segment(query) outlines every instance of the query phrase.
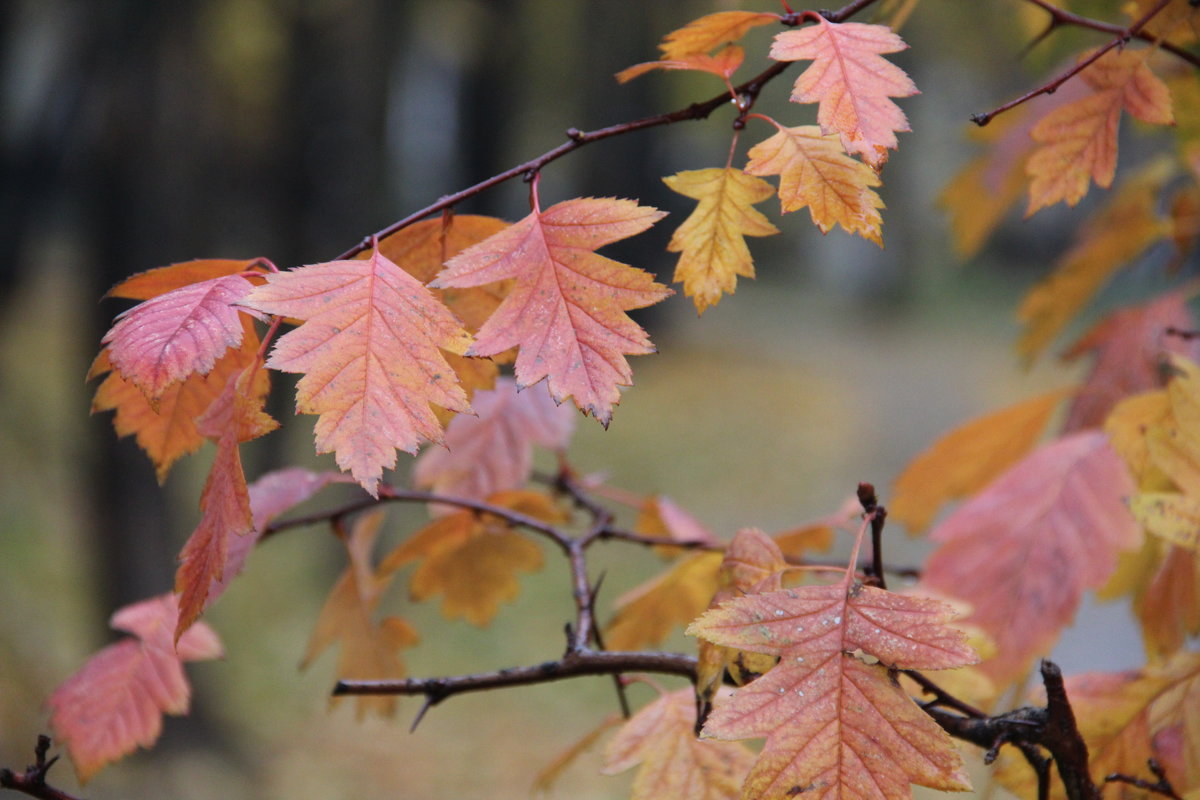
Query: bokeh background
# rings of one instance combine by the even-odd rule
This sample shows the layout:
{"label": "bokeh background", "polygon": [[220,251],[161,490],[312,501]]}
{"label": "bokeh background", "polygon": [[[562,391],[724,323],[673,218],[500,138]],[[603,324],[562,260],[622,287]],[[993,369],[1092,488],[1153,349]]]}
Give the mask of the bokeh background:
{"label": "bokeh background", "polygon": [[[0,7],[0,608],[0,765],[23,767],[45,722],[44,698],[94,650],[116,637],[105,624],[113,609],[170,588],[176,555],[199,516],[195,505],[211,451],[187,459],[160,489],[148,462],[130,440],[116,441],[107,415],[91,417],[84,373],[119,304],[96,301],[110,285],[133,272],[196,257],[270,257],[282,267],[323,261],[416,208],[555,146],[569,126],[588,129],[684,106],[721,90],[711,75],[653,74],[619,87],[612,73],[655,56],[660,35],[703,13],[734,7],[777,9],[775,4],[697,0],[11,0]],[[1084,211],[1049,210],[1026,224],[1012,219],[983,254],[965,265],[955,256],[936,197],[972,152],[966,118],[1015,95],[1088,38],[1068,32],[1022,56],[1040,20],[1009,1],[964,3],[924,0],[902,29],[913,50],[896,56],[924,93],[901,102],[913,125],[884,171],[885,250],[837,232],[822,238],[802,212],[780,220],[777,207],[761,206],[785,233],[752,243],[760,276],[700,318],[681,295],[640,317],[659,346],[659,355],[634,359],[635,380],[607,432],[583,419],[570,452],[575,466],[637,491],[665,493],[723,537],[748,524],[776,531],[836,510],[863,479],[886,489],[905,463],[938,434],[973,415],[1073,379],[1052,358],[1024,371],[1013,354],[1015,301],[1064,247]],[[333,538],[317,528],[282,535],[254,554],[245,573],[208,617],[227,643],[227,659],[193,666],[194,714],[169,721],[159,746],[106,770],[81,792],[89,798],[523,797],[538,770],[615,706],[610,683],[599,679],[457,698],[433,710],[414,735],[406,730],[419,702],[403,702],[398,720],[356,722],[351,707],[327,708],[335,660],[329,654],[303,675],[296,669],[311,626],[343,559]],[[654,231],[605,252],[670,279],[675,263],[664,245],[691,205],[661,184],[661,175],[725,163],[732,114],[721,110],[710,119],[596,143],[547,168],[541,184],[544,204],[578,195],[638,197],[673,214]],[[414,676],[481,670],[556,657],[570,606],[565,575],[554,559],[487,631],[441,619],[435,604],[412,606],[397,585],[385,605],[416,623],[425,639],[407,658]],[[1140,664],[1140,649],[1118,609],[1089,609],[1059,655],[1068,671]],[[293,418],[282,379],[276,405],[286,429],[246,449],[250,476],[287,463],[332,466],[311,454],[311,418]],[[594,753],[566,772],[555,797],[627,797],[629,777],[601,778]],[[608,556],[604,603],[662,567],[653,554],[615,548]],[[527,213],[526,187],[517,182],[475,198],[458,210],[516,219]],[[771,84],[756,110],[795,125],[813,121],[814,109],[787,104],[789,79]],[[388,535],[397,538],[421,523],[422,509],[395,509]],[[894,560],[919,559],[923,550],[894,531]],[[751,53],[764,53],[772,33],[760,29],[747,38]],[[751,123],[738,152],[765,136],[767,126]],[[53,777],[74,790],[69,767]],[[766,64],[752,54],[746,76]],[[1116,3],[1093,3],[1109,17]],[[668,647],[694,647],[680,635]]]}

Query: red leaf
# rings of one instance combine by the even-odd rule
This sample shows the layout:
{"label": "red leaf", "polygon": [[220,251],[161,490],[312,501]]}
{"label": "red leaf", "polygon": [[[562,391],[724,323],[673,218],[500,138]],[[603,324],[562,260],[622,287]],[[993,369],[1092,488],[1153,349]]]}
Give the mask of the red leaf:
{"label": "red leaf", "polygon": [[568,408],[555,404],[543,386],[535,386],[519,392],[513,379],[498,379],[495,390],[479,390],[472,401],[477,416],[458,415],[446,429],[445,448],[429,448],[416,461],[413,472],[413,484],[441,494],[482,501],[495,492],[522,487],[528,480],[532,471],[532,445],[556,449],[564,449],[574,429],[575,415]]}
{"label": "red leaf", "polygon": [[229,542],[233,536],[253,538],[254,528],[249,496],[240,458],[238,444],[274,430],[278,423],[261,411],[261,401],[248,388],[261,364],[256,364],[231,378],[224,393],[196,423],[200,432],[210,436],[218,436],[217,453],[201,496],[202,519],[180,553],[175,587],[180,596],[180,611],[176,635],[177,640],[206,608],[212,588],[224,589]]}
{"label": "red leaf", "polygon": [[1115,567],[1117,552],[1139,546],[1142,533],[1123,502],[1136,489],[1120,457],[1109,446],[1107,436],[1096,431],[1074,434],[1037,449],[956,510],[930,533],[930,538],[942,544],[929,558],[922,576],[923,582],[938,592],[970,602],[974,610],[964,621],[982,628],[996,642],[996,655],[981,666],[1000,685],[1019,678],[1036,656],[1047,654],[1063,628],[1071,622],[1085,589],[1101,586]]}
{"label": "red leaf", "polygon": [[166,390],[194,373],[207,374],[226,350],[242,345],[243,329],[238,310],[234,307],[254,286],[240,275],[230,275],[184,286],[154,297],[122,313],[101,342],[109,346],[109,360],[118,372],[141,390],[155,408]]}
{"label": "red leaf", "polygon": [[174,595],[168,594],[124,607],[112,615],[111,626],[134,633],[138,638],[126,638],[97,652],[74,674],[56,689],[48,701],[55,737],[68,749],[80,782],[85,782],[104,766],[134,751],[139,746],[152,747],[161,732],[163,713],[181,715],[188,711],[190,687],[182,668],[182,661],[220,658],[223,652],[215,633],[203,623],[195,625],[174,644],[172,635],[179,610]]}
{"label": "red leaf", "polygon": [[951,791],[970,787],[962,760],[949,737],[890,677],[889,668],[943,669],[973,663],[977,659],[961,632],[944,624],[956,616],[950,606],[934,599],[898,595],[852,581],[851,574],[835,585],[803,587],[740,597],[702,615],[687,631],[723,646],[780,656],[778,665],[739,690],[731,701],[714,708],[703,733],[723,739],[768,738],[743,788],[743,796],[764,800],[782,800],[804,792],[819,798],[883,798],[899,800],[910,796],[909,782]]}
{"label": "red leaf", "polygon": [[832,23],[814,14],[814,26],[777,34],[770,56],[779,61],[810,59],[814,62],[797,78],[791,100],[800,103],[819,102],[818,121],[824,133],[839,133],[845,152],[861,154],[865,162],[878,169],[886,162],[889,148],[897,147],[896,131],[909,131],[906,116],[890,98],[918,94],[916,87],[904,71],[880,56],[908,48],[904,41],[886,26],[857,23]]}
{"label": "red leaf", "polygon": [[1200,357],[1200,348],[1193,342],[1166,334],[1166,329],[1191,330],[1195,322],[1188,308],[1188,299],[1183,292],[1172,292],[1148,304],[1123,309],[1107,317],[1076,342],[1064,356],[1067,361],[1094,352],[1095,360],[1085,385],[1072,402],[1064,430],[1071,431],[1101,426],[1114,406],[1125,397],[1162,386],[1166,376],[1164,367],[1171,352],[1194,358]]}
{"label": "red leaf", "polygon": [[374,496],[384,468],[395,467],[397,448],[414,453],[423,439],[441,441],[442,429],[429,404],[461,412],[470,411],[465,394],[441,351],[462,352],[471,339],[448,309],[419,282],[376,249],[369,258],[311,265],[268,276],[268,284],[251,291],[244,304],[260,311],[305,320],[304,324],[280,338],[267,364],[274,369],[305,374],[297,386],[297,413],[320,414],[315,428],[318,453],[335,452],[337,463]]}
{"label": "red leaf", "polygon": [[647,334],[623,312],[656,303],[673,293],[645,272],[594,254],[596,248],[644,231],[665,214],[655,209],[641,206],[632,201],[609,198],[580,198],[559,203],[543,212],[538,208],[524,219],[452,258],[432,287],[474,287],[512,278],[518,281],[492,317],[483,325],[468,355],[492,356],[518,345],[520,349],[514,369],[519,387],[526,387],[548,377],[550,393],[558,403],[573,395],[576,405],[606,425],[620,397],[617,386],[632,384],[632,374],[624,355],[654,352]]}

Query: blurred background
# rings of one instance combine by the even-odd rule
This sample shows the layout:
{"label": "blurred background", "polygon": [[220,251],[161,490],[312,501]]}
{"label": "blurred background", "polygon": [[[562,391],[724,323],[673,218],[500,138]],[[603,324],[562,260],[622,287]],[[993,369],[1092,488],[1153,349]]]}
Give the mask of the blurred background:
{"label": "blurred background", "polygon": [[[721,91],[713,77],[663,72],[618,87],[612,73],[655,56],[659,37],[704,13],[736,7],[777,10],[773,3],[682,0],[8,0],[0,15],[0,765],[22,767],[46,722],[43,701],[90,653],[116,637],[105,624],[113,609],[171,588],[176,554],[198,519],[197,500],[211,450],[185,460],[159,488],[150,465],[131,440],[117,441],[108,415],[90,416],[85,372],[120,304],[97,298],[128,274],[195,257],[270,258],[283,268],[326,260],[401,216],[561,143],[567,127],[593,128],[685,106]],[[781,219],[774,200],[761,206],[784,234],[751,242],[759,274],[700,318],[681,295],[640,316],[660,354],[633,360],[635,379],[608,431],[581,419],[570,457],[581,471],[604,471],[617,486],[668,495],[724,538],[743,525],[780,530],[836,510],[862,480],[886,488],[909,458],[954,424],[1073,378],[1051,359],[1026,372],[1013,356],[1015,302],[1066,244],[1083,211],[1048,210],[1027,224],[1011,219],[984,254],[965,266],[955,257],[936,195],[971,154],[967,117],[1012,97],[1086,39],[1069,32],[1021,57],[1039,22],[1014,2],[951,4],[926,0],[901,31],[913,49],[896,57],[924,93],[900,102],[913,125],[884,171],[885,251],[836,231],[823,238],[802,212]],[[208,619],[227,643],[227,659],[188,668],[196,684],[192,716],[168,719],[161,743],[104,771],[80,793],[90,798],[198,798],[521,797],[543,765],[615,707],[609,682],[590,680],[457,698],[432,711],[414,735],[406,730],[419,702],[405,701],[398,720],[356,723],[350,706],[328,709],[334,657],[327,655],[305,674],[296,669],[313,621],[344,560],[336,540],[317,528],[290,532],[262,548]],[[661,184],[665,174],[724,164],[733,114],[723,109],[708,120],[598,142],[548,167],[541,182],[544,205],[578,195],[636,197],[673,215],[650,232],[605,252],[670,280],[675,260],[664,245],[693,206]],[[554,559],[487,631],[440,619],[435,603],[413,607],[398,585],[384,603],[423,631],[423,644],[406,654],[413,675],[424,676],[530,663],[558,656],[569,603],[565,574]],[[311,419],[291,416],[288,380],[280,379],[275,402],[285,430],[245,448],[249,477],[290,462],[332,468],[311,454]],[[567,772],[554,797],[627,797],[630,777],[601,778],[595,754]],[[649,552],[612,551],[602,604],[662,568]],[[517,181],[475,198],[457,210],[516,219],[527,213],[527,188]],[[1140,664],[1140,646],[1108,636],[1103,654],[1063,655],[1067,670]],[[771,84],[756,110],[793,125],[813,122],[815,109],[787,104],[787,77]],[[746,77],[763,68],[771,30],[749,35]],[[423,509],[394,509],[389,535],[397,538],[421,523]],[[1087,618],[1070,637],[1085,641],[1110,618]],[[752,122],[735,160],[771,131]],[[894,560],[920,559],[922,545],[898,541]],[[52,779],[75,790],[65,765]],[[679,635],[668,647],[695,647]]]}

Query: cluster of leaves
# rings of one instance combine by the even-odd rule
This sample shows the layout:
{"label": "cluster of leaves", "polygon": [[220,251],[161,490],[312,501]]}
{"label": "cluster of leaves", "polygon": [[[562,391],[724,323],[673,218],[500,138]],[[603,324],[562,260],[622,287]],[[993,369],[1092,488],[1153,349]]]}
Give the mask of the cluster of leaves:
{"label": "cluster of leaves", "polygon": [[[263,537],[300,524],[326,520],[345,545],[348,565],[327,599],[304,657],[306,665],[336,643],[341,693],[358,695],[358,713],[393,713],[396,694],[424,695],[427,708],[456,693],[576,675],[654,671],[693,677],[694,690],[666,691],[624,722],[606,748],[606,772],[638,768],[634,797],[909,797],[910,783],[957,791],[970,784],[952,735],[997,751],[1005,740],[1047,747],[1071,795],[1115,772],[1130,778],[1126,792],[1195,797],[1200,788],[1200,656],[1188,644],[1200,631],[1200,376],[1189,285],[1105,316],[1066,353],[1094,359],[1085,382],[973,420],[935,442],[897,479],[889,518],[936,544],[914,587],[887,591],[879,539],[889,513],[865,491],[853,555],[845,566],[818,566],[809,558],[860,512],[856,507],[773,537],[747,528],[726,544],[666,498],[631,496],[569,469],[539,483],[531,467],[534,446],[564,454],[579,410],[607,425],[632,374],[626,357],[654,351],[647,333],[626,314],[672,295],[648,273],[597,254],[600,247],[645,231],[665,215],[629,199],[573,198],[542,208],[537,172],[549,162],[592,140],[706,114],[731,99],[737,111],[728,163],[663,178],[698,206],[673,234],[668,250],[680,254],[674,277],[701,314],[755,272],[746,239],[780,232],[754,205],[778,195],[782,213],[806,208],[822,233],[838,227],[882,246],[881,173],[908,120],[893,100],[917,93],[912,80],[885,56],[906,47],[891,26],[845,21],[873,4],[860,0],[837,12],[718,12],[666,35],[661,58],[620,72],[622,82],[656,70],[695,70],[717,76],[726,92],[705,105],[589,134],[572,130],[569,143],[500,178],[529,173],[531,212],[516,223],[448,212],[464,191],[395,225],[332,261],[280,271],[268,259],[194,261],[142,272],[109,293],[141,302],[117,318],[90,373],[100,381],[93,410],[114,411],[117,433],[135,436],[163,479],[174,463],[211,439],[217,451],[200,499],[201,520],[181,553],[174,593],[117,611],[112,625],[135,635],[101,651],[53,694],[51,723],[82,779],[158,736],[162,714],[187,711],[188,687],[181,663],[220,655],[216,634],[201,621]],[[1069,23],[1113,37],[1030,95],[979,117],[988,149],[946,188],[959,249],[974,254],[1024,193],[1027,216],[1116,183],[1118,123],[1124,112],[1150,126],[1174,125],[1175,150],[1132,171],[1079,229],[1078,240],[1021,304],[1023,358],[1038,358],[1111,277],[1163,241],[1177,267],[1200,239],[1200,85],[1195,5],[1184,0],[1136,0],[1125,25],[1088,19],[1042,0],[1028,1],[1050,13],[1050,29]],[[485,626],[519,590],[518,574],[543,567],[542,539],[564,552],[573,578],[575,613],[565,657],[534,668],[430,680],[407,680],[400,651],[418,643],[418,632],[400,616],[376,617],[382,596],[405,568],[412,600],[441,596],[445,614]],[[1078,675],[1066,683],[1075,719],[1063,728],[1049,679],[1046,715],[1022,718],[1042,740],[991,708],[1051,650],[1088,591],[1131,598],[1146,644],[1147,667],[1131,673]],[[239,447],[278,426],[265,412],[270,369],[298,374],[296,412],[315,415],[316,452],[333,454],[342,473],[286,469],[246,482]],[[617,600],[608,626],[597,626],[587,548],[610,540],[656,546],[671,562],[662,574]],[[793,82],[792,101],[816,105],[816,124],[788,125],[752,111],[760,91],[795,61],[810,62]],[[431,521],[376,561],[373,554],[385,501],[429,502]],[[735,86],[746,33],[778,24],[766,72]],[[335,483],[356,482],[368,496],[311,518],[279,518]],[[1047,772],[1006,761],[996,774],[1015,791],[1048,795]],[[697,657],[650,651],[681,625],[700,640]],[[415,454],[425,443],[408,489],[384,481],[400,450]],[[773,129],[733,167],[741,132],[754,120]],[[610,502],[639,509],[636,530],[616,528]],[[857,556],[869,530],[872,567],[860,571]],[[912,10],[907,2],[883,5],[893,24]],[[1153,762],[1158,784],[1134,780]],[[922,673],[945,670],[939,687]],[[766,739],[756,753],[743,740]]]}

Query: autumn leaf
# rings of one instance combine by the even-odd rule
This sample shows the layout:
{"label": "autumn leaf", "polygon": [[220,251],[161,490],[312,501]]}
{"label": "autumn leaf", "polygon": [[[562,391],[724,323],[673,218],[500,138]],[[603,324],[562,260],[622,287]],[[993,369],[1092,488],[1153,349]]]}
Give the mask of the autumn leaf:
{"label": "autumn leaf", "polygon": [[[681,544],[699,544],[716,546],[720,543],[714,534],[689,512],[665,495],[656,495],[646,499],[639,508],[634,531],[646,536],[668,539]],[[678,554],[680,549],[670,546],[656,548],[661,555],[668,556]]]}
{"label": "autumn leaf", "polygon": [[189,285],[251,271],[262,262],[258,259],[241,260],[225,259],[202,259],[172,264],[144,271],[126,278],[115,285],[105,294],[105,298],[122,298],[143,301]]}
{"label": "autumn leaf", "polygon": [[1082,389],[1072,401],[1064,427],[1067,432],[1103,425],[1110,411],[1125,397],[1162,386],[1166,377],[1165,366],[1171,352],[1200,357],[1200,347],[1182,338],[1168,335],[1167,329],[1191,330],[1195,321],[1188,308],[1185,292],[1175,291],[1146,304],[1124,308],[1108,316],[1089,331],[1063,355],[1068,362],[1086,353],[1095,353],[1095,361]]}
{"label": "autumn leaf", "polygon": [[103,337],[102,344],[108,345],[108,359],[114,369],[143,392],[152,407],[157,407],[167,389],[194,374],[206,375],[227,350],[241,346],[244,330],[237,304],[254,286],[241,275],[229,275],[182,286],[147,300],[119,315],[115,324]]}
{"label": "autumn leaf", "polygon": [[1146,123],[1167,125],[1173,122],[1170,94],[1166,86],[1147,66],[1146,61],[1153,51],[1125,48],[1107,52],[1082,72],[1081,76],[1093,90],[1093,94],[1055,109],[1039,121],[1030,134],[1041,145],[1029,158],[1025,169],[1030,178],[1028,216],[1042,208],[1063,201],[1074,207],[1086,194],[1091,180],[1103,188],[1110,187],[1116,170],[1118,125],[1122,109]]}
{"label": "autumn leaf", "polygon": [[441,494],[480,501],[499,491],[521,488],[531,477],[533,445],[560,450],[565,448],[574,429],[575,415],[569,408],[555,404],[544,387],[535,386],[519,392],[512,378],[498,379],[495,390],[478,391],[472,403],[477,416],[458,415],[448,426],[445,436],[445,448],[429,448],[416,460],[413,471],[413,485]]}
{"label": "autumn leaf", "polygon": [[969,602],[974,610],[963,622],[978,626],[996,642],[996,655],[982,664],[983,671],[1002,686],[1020,677],[1034,658],[1049,651],[1063,628],[1071,622],[1086,589],[1101,586],[1113,571],[1118,552],[1138,547],[1142,533],[1122,502],[1135,488],[1122,462],[1101,432],[1080,432],[1041,447],[1009,468],[982,492],[960,506],[928,535],[939,544],[922,571],[922,582],[937,592]]}
{"label": "autumn leaf", "polygon": [[729,167],[684,171],[663,179],[673,191],[699,201],[697,208],[674,233],[668,245],[668,251],[682,253],[673,280],[684,284],[684,293],[693,300],[699,313],[717,304],[724,293],[732,294],[735,290],[737,276],[754,278],[753,261],[744,237],[773,235],[779,232],[753,205],[775,195],[770,183]]}
{"label": "autumn leaf", "polygon": [[667,70],[688,70],[704,72],[716,75],[728,84],[732,76],[744,61],[744,50],[736,45],[728,45],[714,55],[703,53],[690,53],[671,59],[665,59],[637,64],[620,71],[616,75],[618,82],[625,83],[639,76],[658,69]]}
{"label": "autumn leaf", "polygon": [[707,606],[718,585],[718,571],[723,555],[715,552],[699,552],[682,557],[666,571],[620,596],[614,604],[616,612],[605,628],[604,639],[607,646],[615,650],[634,650],[659,644],[678,626],[686,625],[697,617]]}
{"label": "autumn leaf", "polygon": [[632,800],[658,800],[668,798],[687,798],[697,800],[733,800],[741,796],[742,782],[754,758],[753,753],[742,744],[698,739],[694,732],[696,710],[690,688],[662,694],[626,722],[606,746],[604,774],[618,774],[640,764],[633,786]]}
{"label": "autumn leaf", "polygon": [[886,162],[889,148],[897,148],[896,132],[910,130],[906,117],[890,98],[918,94],[916,87],[904,71],[881,56],[908,48],[904,41],[886,26],[857,23],[833,23],[814,13],[805,16],[815,25],[778,34],[770,51],[771,57],[779,61],[812,60],[812,64],[797,78],[791,99],[798,103],[818,102],[818,122],[823,133],[838,133],[844,152],[861,155],[867,164],[878,170]]}
{"label": "autumn leaf", "polygon": [[1148,490],[1171,487],[1170,480],[1152,462],[1149,446],[1146,440],[1146,432],[1153,427],[1168,424],[1171,416],[1170,398],[1164,389],[1138,394],[1125,398],[1116,405],[1105,420],[1104,429],[1110,438],[1110,442],[1125,462],[1139,489]]}
{"label": "autumn leaf", "polygon": [[889,669],[947,669],[977,661],[961,632],[946,625],[956,615],[949,605],[933,599],[899,595],[858,583],[849,572],[838,584],[808,586],[740,597],[702,615],[687,631],[723,646],[780,656],[780,662],[765,675],[737,691],[731,701],[714,708],[703,734],[723,739],[767,738],[765,745],[744,785],[743,796],[774,800],[811,792],[815,797],[888,798],[896,800],[910,796],[909,783],[947,790],[969,789],[967,773],[950,737],[889,677]]}
{"label": "autumn leaf", "polygon": [[[102,349],[89,371],[88,380],[103,376],[92,402],[92,412],[115,411],[113,425],[119,437],[134,435],[139,446],[154,464],[160,485],[176,461],[200,448],[206,439],[196,428],[195,421],[220,395],[231,376],[242,371],[255,360],[260,343],[252,321],[244,316],[242,345],[238,348],[229,350],[217,360],[208,375],[191,374],[181,382],[168,387],[159,398],[157,410],[149,403],[143,393],[111,368],[107,348]],[[256,373],[252,391],[262,400],[269,390],[268,372],[261,370]]]}
{"label": "autumn leaf", "polygon": [[471,340],[450,311],[416,280],[375,248],[369,258],[312,265],[270,275],[267,284],[248,294],[243,304],[263,312],[301,319],[304,323],[278,340],[266,365],[274,369],[304,374],[297,386],[297,412],[319,415],[314,431],[317,453],[335,452],[337,463],[374,496],[384,469],[396,466],[396,449],[415,452],[422,440],[441,441],[443,431],[429,404],[460,412],[469,411],[467,399],[441,350],[462,352]]}
{"label": "autumn leaf", "polygon": [[121,608],[111,616],[111,627],[134,634],[100,650],[54,691],[47,703],[56,739],[67,748],[81,784],[89,781],[100,769],[142,747],[151,748],[162,731],[162,714],[182,715],[188,711],[191,688],[183,671],[182,662],[220,658],[224,653],[215,632],[202,622],[193,626],[176,643],[173,638],[178,612],[176,596],[169,593]]}
{"label": "autumn leaf", "polygon": [[[326,599],[307,646],[300,668],[305,669],[323,652],[336,642],[340,647],[336,675],[343,680],[376,680],[399,679],[405,677],[405,668],[398,654],[401,649],[413,646],[419,638],[415,630],[404,620],[390,615],[375,623],[373,616],[384,591],[391,582],[392,572],[372,567],[371,553],[384,518],[383,512],[377,509],[358,518],[348,536],[343,537],[349,564]],[[381,717],[394,715],[397,699],[393,696],[368,696],[356,696],[356,717],[361,719],[370,711]],[[331,697],[331,705],[341,698]]]}
{"label": "autumn leaf", "polygon": [[[410,597],[419,602],[438,594],[443,595],[442,612],[448,619],[463,618],[480,627],[488,625],[498,612],[501,604],[516,599],[519,593],[518,573],[540,570],[544,562],[541,549],[525,536],[516,532],[503,520],[492,515],[465,510],[437,518],[398,546],[381,561],[380,573],[388,575],[414,561],[421,561],[410,580]],[[548,522],[562,522],[565,515],[547,495],[529,491],[506,491],[490,496],[487,502]]]}
{"label": "autumn leaf", "polygon": [[482,328],[467,355],[490,356],[519,345],[515,374],[519,387],[528,387],[547,377],[551,395],[560,403],[573,396],[576,405],[606,426],[620,397],[618,386],[632,384],[632,374],[624,356],[654,352],[647,334],[623,312],[658,302],[671,294],[671,290],[653,281],[648,273],[594,254],[595,248],[640,233],[662,217],[663,213],[628,200],[609,198],[580,198],[559,203],[542,212],[539,206],[526,218],[452,258],[433,285],[438,288],[474,287],[514,278],[517,284]]}
{"label": "autumn leaf", "polygon": [[203,612],[214,584],[222,586],[230,541],[235,537],[253,537],[254,527],[249,495],[239,453],[239,444],[273,431],[279,424],[262,411],[263,398],[250,390],[262,363],[257,361],[244,371],[231,377],[222,395],[196,421],[197,431],[217,441],[217,453],[202,492],[200,502],[202,518],[180,553],[174,588],[179,595],[179,612],[175,638],[179,638]]}
{"label": "autumn leaf", "polygon": [[[1181,653],[1167,661],[1138,670],[1110,673],[1085,673],[1067,678],[1066,687],[1079,731],[1087,747],[1089,774],[1100,785],[1107,774],[1147,775],[1147,761],[1152,758],[1165,768],[1169,780],[1180,795],[1200,785],[1200,751],[1175,745],[1180,739],[1191,740],[1196,720],[1200,718],[1200,653]],[[1003,757],[997,776],[1003,785],[1023,797],[1032,799],[1037,796],[1036,780],[1024,760]],[[1066,796],[1059,781],[1050,781],[1050,800],[1063,800]],[[1155,795],[1126,786],[1123,797],[1151,798]],[[1039,692],[1032,701],[1045,703]]]}
{"label": "autumn leaf", "polygon": [[[726,549],[718,573],[718,587],[707,608],[712,609],[729,600],[746,595],[774,591],[782,588],[782,575],[788,565],[778,544],[759,529],[740,529]],[[702,639],[698,646],[698,663],[695,684],[698,725],[702,726],[711,710],[717,692],[728,672],[736,685],[743,685],[763,674],[775,664],[776,657],[767,654],[748,652],[721,646]]]}
{"label": "autumn leaf", "polygon": [[[379,241],[379,252],[423,284],[431,281],[449,258],[507,227],[508,223],[494,217],[475,215],[452,215],[442,218],[419,221]],[[432,295],[448,307],[468,332],[474,333],[496,309],[510,288],[511,281],[487,286],[464,289],[430,289]],[[498,354],[490,359],[466,358],[452,352],[442,352],[454,371],[469,399],[477,389],[489,389],[494,386],[499,370],[496,362],[512,361],[510,353]],[[459,415],[435,405],[434,411],[443,427]],[[370,251],[366,251],[355,258],[370,258]]]}
{"label": "autumn leaf", "polygon": [[911,461],[895,482],[893,498],[888,505],[889,519],[903,523],[911,534],[926,528],[943,505],[951,500],[968,496],[981,489],[1028,452],[1038,441],[1050,417],[1070,390],[1057,390],[972,420],[945,434]]}
{"label": "autumn leaf", "polygon": [[880,209],[885,206],[872,187],[880,186],[879,176],[871,168],[845,154],[836,136],[823,134],[818,126],[801,126],[790,128],[779,127],[778,133],[749,149],[746,171],[754,175],[780,175],[779,193],[782,211],[787,213],[808,207],[813,222],[825,234],[837,225],[882,247]]}
{"label": "autumn leaf", "polygon": [[1020,304],[1017,314],[1025,329],[1017,345],[1018,352],[1028,363],[1035,359],[1116,271],[1127,265],[1145,249],[1167,233],[1167,223],[1159,219],[1155,211],[1157,195],[1170,173],[1170,167],[1163,162],[1155,162],[1126,183],[1082,228],[1073,247],[1060,259],[1052,273],[1029,291]]}

